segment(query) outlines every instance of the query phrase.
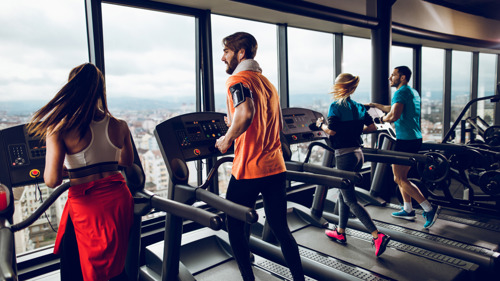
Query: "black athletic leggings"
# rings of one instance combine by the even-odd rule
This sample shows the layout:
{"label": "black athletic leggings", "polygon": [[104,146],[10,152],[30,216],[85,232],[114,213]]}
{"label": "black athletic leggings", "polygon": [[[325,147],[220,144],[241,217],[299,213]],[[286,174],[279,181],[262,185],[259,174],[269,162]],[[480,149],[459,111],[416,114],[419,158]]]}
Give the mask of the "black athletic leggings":
{"label": "black athletic leggings", "polygon": [[[286,173],[281,173],[276,175],[255,179],[247,179],[237,180],[232,176],[229,183],[226,198],[231,201],[247,207],[254,208],[258,195],[262,194],[266,219],[274,234],[280,243],[281,249],[294,280],[304,280],[304,276],[297,244],[288,227],[286,215]],[[243,280],[247,281],[251,281],[255,280],[251,266],[249,244],[249,225],[244,222],[228,216],[227,219],[227,225],[229,237],[234,256],[238,264]]]}

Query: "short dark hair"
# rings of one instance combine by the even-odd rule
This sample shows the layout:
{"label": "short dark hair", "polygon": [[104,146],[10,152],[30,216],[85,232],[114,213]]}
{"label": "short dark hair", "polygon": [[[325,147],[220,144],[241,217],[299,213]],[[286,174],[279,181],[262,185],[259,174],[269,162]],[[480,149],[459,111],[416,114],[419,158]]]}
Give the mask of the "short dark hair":
{"label": "short dark hair", "polygon": [[233,52],[237,52],[241,49],[245,49],[245,58],[249,59],[253,59],[256,55],[258,46],[256,39],[251,34],[244,32],[237,32],[233,34],[226,37],[222,40],[223,45],[228,48]]}
{"label": "short dark hair", "polygon": [[406,77],[406,81],[408,82],[410,80],[412,73],[410,69],[406,66],[399,66],[394,68],[397,69],[399,74],[401,75],[405,75]]}

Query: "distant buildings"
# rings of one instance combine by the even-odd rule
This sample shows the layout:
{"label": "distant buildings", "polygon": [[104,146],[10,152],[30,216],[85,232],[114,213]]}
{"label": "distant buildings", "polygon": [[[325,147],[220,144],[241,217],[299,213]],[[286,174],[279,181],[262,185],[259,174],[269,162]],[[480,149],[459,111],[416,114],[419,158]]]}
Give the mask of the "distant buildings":
{"label": "distant buildings", "polygon": [[[168,110],[153,109],[142,111],[120,110],[115,109],[111,110],[117,118],[127,120],[145,173],[146,179],[145,189],[164,197],[168,195],[169,176],[155,137],[153,132],[156,125],[162,121],[179,114],[192,111],[193,105],[179,108],[180,112],[172,112]],[[56,234],[52,228],[57,229],[64,205],[67,199],[67,193],[64,193],[48,211],[38,219],[35,223],[23,230],[16,232],[15,236],[16,242],[16,254],[53,244]],[[15,206],[14,223],[24,220],[36,210],[41,203],[40,198],[46,199],[51,194],[52,190],[40,182],[38,189],[35,185],[14,188],[15,200]],[[442,101],[431,100],[422,97],[422,130],[424,137],[424,141],[441,141],[443,133],[442,116]],[[26,114],[20,115],[10,115],[5,111],[0,111],[0,129],[6,128],[25,123],[29,121],[30,116]],[[198,170],[202,169],[202,179],[207,176],[206,165],[202,162],[194,161],[188,163],[190,175],[189,183],[194,186],[198,185]],[[231,163],[225,163],[219,170],[219,189],[221,194],[225,194],[231,173]],[[301,105],[320,112],[326,111],[330,105],[331,99],[326,95],[321,98],[311,100],[311,106]],[[478,114],[486,120],[493,120],[493,106],[486,102],[483,106],[478,107]],[[294,147],[294,157],[303,158],[306,153],[307,146],[300,145]],[[310,162],[322,162],[323,149],[317,149],[311,155]],[[461,109],[457,107],[454,112],[457,116]],[[460,101],[465,104],[468,100]]]}

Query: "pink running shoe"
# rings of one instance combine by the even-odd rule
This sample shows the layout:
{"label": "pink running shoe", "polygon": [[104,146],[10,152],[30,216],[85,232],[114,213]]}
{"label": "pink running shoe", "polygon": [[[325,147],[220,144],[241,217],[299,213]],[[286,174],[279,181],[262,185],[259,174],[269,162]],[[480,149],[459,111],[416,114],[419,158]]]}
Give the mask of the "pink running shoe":
{"label": "pink running shoe", "polygon": [[325,234],[331,239],[339,243],[344,244],[346,243],[346,238],[345,233],[339,233],[338,234],[337,229],[333,229],[335,230],[325,230]]}
{"label": "pink running shoe", "polygon": [[373,245],[375,245],[375,253],[377,257],[381,255],[386,249],[387,245],[391,239],[390,236],[384,234],[380,232],[378,234],[378,238],[374,239],[373,240]]}

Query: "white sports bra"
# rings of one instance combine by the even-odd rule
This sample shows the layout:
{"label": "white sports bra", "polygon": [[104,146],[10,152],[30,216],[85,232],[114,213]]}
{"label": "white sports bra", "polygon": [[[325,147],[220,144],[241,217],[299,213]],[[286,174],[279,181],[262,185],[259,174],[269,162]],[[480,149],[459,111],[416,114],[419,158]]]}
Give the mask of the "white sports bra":
{"label": "white sports bra", "polygon": [[73,154],[66,154],[65,160],[65,164],[69,171],[74,170],[79,170],[84,167],[93,166],[100,164],[113,164],[117,165],[120,155],[121,150],[110,141],[108,133],[108,127],[110,118],[107,114],[102,120],[90,122],[91,140],[88,146],[80,152]]}

